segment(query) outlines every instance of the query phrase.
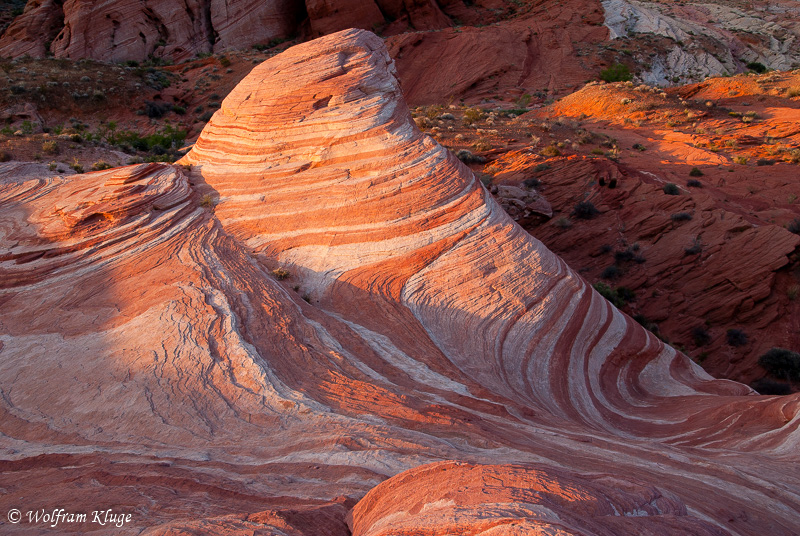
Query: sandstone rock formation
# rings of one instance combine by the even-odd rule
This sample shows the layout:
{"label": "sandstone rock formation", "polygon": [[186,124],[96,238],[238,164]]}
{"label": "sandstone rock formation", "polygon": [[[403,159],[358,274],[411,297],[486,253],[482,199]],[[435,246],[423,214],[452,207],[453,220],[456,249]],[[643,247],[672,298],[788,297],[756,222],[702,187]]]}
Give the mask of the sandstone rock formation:
{"label": "sandstone rock formation", "polygon": [[25,10],[0,37],[0,56],[18,57],[26,54],[41,57],[48,53],[61,57],[76,59],[89,58],[107,61],[144,60],[151,56],[183,60],[201,53],[220,52],[234,48],[247,48],[253,45],[305,33],[311,36],[319,36],[352,27],[369,29],[384,28],[391,33],[444,28],[454,25],[448,15],[478,21],[491,8],[502,7],[503,1],[483,1],[468,9],[461,0],[436,1],[386,0],[363,2],[348,2],[339,0],[281,0],[266,2],[250,0],[192,0],[182,5],[166,2],[127,0],[120,1],[98,0],[29,0]]}
{"label": "sandstone rock formation", "polygon": [[[417,129],[403,101],[392,62],[380,38],[351,29],[297,46],[259,66],[227,97],[189,154],[176,165],[148,164],[69,177],[7,178],[0,183],[0,391],[3,486],[2,509],[114,507],[134,514],[126,533],[322,534],[379,534],[453,530],[465,533],[648,534],[795,534],[800,526],[800,475],[797,471],[800,397],[759,397],[743,385],[713,378],[608,304],[559,258],[515,224],[460,161]],[[24,524],[3,526],[9,532],[36,529]],[[64,529],[90,533],[103,527],[83,526]]]}

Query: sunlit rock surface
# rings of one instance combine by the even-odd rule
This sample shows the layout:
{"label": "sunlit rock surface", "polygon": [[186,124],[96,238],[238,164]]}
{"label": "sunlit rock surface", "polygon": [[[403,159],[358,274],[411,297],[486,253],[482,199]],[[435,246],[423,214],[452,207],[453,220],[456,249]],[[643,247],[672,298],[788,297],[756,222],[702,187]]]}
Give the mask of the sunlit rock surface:
{"label": "sunlit rock surface", "polygon": [[[365,31],[348,30],[291,49],[259,66],[227,97],[190,153],[176,165],[148,164],[67,177],[5,177],[0,184],[0,433],[3,509],[111,507],[134,514],[127,533],[338,534],[440,533],[489,534],[795,534],[799,531],[798,397],[760,397],[741,384],[709,378],[699,367],[610,306],[562,261],[514,223],[459,160],[416,128],[402,98],[391,61],[380,39]],[[64,531],[91,532],[103,526],[65,526]],[[24,524],[3,526],[3,531],[31,530]]]}

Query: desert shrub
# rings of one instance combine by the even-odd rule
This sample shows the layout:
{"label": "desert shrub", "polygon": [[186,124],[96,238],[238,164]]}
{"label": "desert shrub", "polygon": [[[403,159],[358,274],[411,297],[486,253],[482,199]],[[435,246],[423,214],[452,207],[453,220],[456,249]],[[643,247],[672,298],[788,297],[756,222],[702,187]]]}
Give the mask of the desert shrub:
{"label": "desert shrub", "polygon": [[711,342],[711,338],[708,332],[704,326],[695,326],[691,331],[691,335],[693,339],[696,346],[705,346]]}
{"label": "desert shrub", "polygon": [[744,156],[737,156],[732,160],[737,164],[742,165],[746,165],[748,161],[748,158]]}
{"label": "desert shrub", "polygon": [[800,218],[799,218],[792,220],[787,226],[787,230],[795,234],[800,234]]}
{"label": "desert shrub", "polygon": [[230,66],[232,62],[231,61],[228,57],[224,56],[223,56],[219,58],[219,61],[222,67],[228,67]]}
{"label": "desert shrub", "polygon": [[633,315],[634,320],[648,330],[655,334],[659,334],[659,328],[658,324],[649,321],[644,315],[640,314]]}
{"label": "desert shrub", "polygon": [[207,122],[213,117],[214,113],[214,111],[209,110],[202,114],[199,118],[200,121]]}
{"label": "desert shrub", "polygon": [[83,166],[79,163],[77,159],[74,159],[70,166],[76,173],[82,173],[85,171],[84,170]]}
{"label": "desert shrub", "polygon": [[535,166],[533,171],[537,173],[545,171],[549,169],[550,169],[550,165],[546,163],[542,163]]}
{"label": "desert shrub", "polygon": [[632,76],[629,68],[623,64],[617,63],[600,72],[600,79],[606,82],[618,82],[631,80]]}
{"label": "desert shrub", "polygon": [[678,213],[672,214],[670,217],[672,221],[688,221],[692,219],[692,215],[690,213],[684,212],[680,212]]}
{"label": "desert shrub", "polygon": [[593,150],[592,148],[591,154],[601,156],[605,154],[605,153],[602,149],[598,148],[594,148]]}
{"label": "desert shrub", "polygon": [[749,70],[760,74],[765,72],[767,71],[767,67],[761,63],[759,62],[751,62],[746,65]]}
{"label": "desert shrub", "polygon": [[101,161],[96,161],[92,166],[92,171],[97,171],[109,169],[112,167],[110,164],[104,161],[100,160]]}
{"label": "desert shrub", "polygon": [[590,219],[599,214],[599,210],[594,206],[594,204],[588,201],[582,201],[575,205],[572,214],[576,217],[582,219]]}
{"label": "desert shrub", "polygon": [[593,288],[616,307],[620,308],[629,302],[635,300],[635,293],[626,287],[613,288],[602,282],[598,282],[593,285]]}
{"label": "desert shrub", "polygon": [[186,108],[182,106],[173,105],[172,107],[172,111],[177,114],[180,115],[185,115],[186,111]]}
{"label": "desert shrub", "polygon": [[800,285],[791,285],[787,290],[787,297],[792,301],[796,300],[800,294]]}
{"label": "desert shrub", "polygon": [[663,186],[663,192],[668,195],[679,195],[680,191],[677,185],[673,183],[668,183]]}
{"label": "desert shrub", "polygon": [[477,122],[481,120],[485,115],[484,111],[479,108],[475,107],[464,110],[463,117],[464,122],[471,123]]}
{"label": "desert shrub", "polygon": [[164,103],[160,103],[152,101],[145,101],[145,113],[149,118],[153,118],[157,119],[163,117],[167,112],[171,110],[171,105]]}
{"label": "desert shrub", "polygon": [[795,86],[787,89],[786,94],[787,98],[792,98],[800,96],[800,86]]}
{"label": "desert shrub", "polygon": [[687,186],[692,187],[698,188],[702,188],[702,183],[699,181],[694,179],[692,180],[687,181]]}
{"label": "desert shrub", "polygon": [[279,280],[283,280],[287,279],[290,275],[289,271],[285,269],[280,268],[272,271],[272,273],[275,277],[275,278]]}
{"label": "desert shrub", "polygon": [[556,220],[555,219],[554,225],[559,228],[564,229],[568,228],[572,226],[572,222],[569,218],[565,217],[561,217]]}
{"label": "desert shrub", "polygon": [[480,156],[476,156],[470,151],[466,149],[461,149],[456,152],[456,157],[463,162],[468,164],[471,163],[483,163],[487,160]]}
{"label": "desert shrub", "polygon": [[749,339],[745,332],[740,329],[735,328],[727,330],[726,338],[728,345],[736,347],[740,347],[745,345],[748,343]]}
{"label": "desert shrub", "polygon": [[783,160],[790,163],[796,164],[800,163],[800,149],[791,149],[783,154]]}
{"label": "desert shrub", "polygon": [[11,154],[5,151],[0,151],[0,162],[7,162],[11,160],[12,158]]}
{"label": "desert shrub", "polygon": [[770,159],[758,159],[756,163],[757,166],[770,166],[775,164],[775,161]]}
{"label": "desert shrub", "polygon": [[686,256],[701,254],[703,247],[700,238],[696,237],[692,245],[684,249],[684,252]]}
{"label": "desert shrub", "polygon": [[776,395],[781,396],[791,394],[791,388],[788,384],[771,380],[766,378],[762,378],[751,383],[749,386],[762,395]]}
{"label": "desert shrub", "polygon": [[646,147],[641,144],[637,143],[633,145],[632,148],[639,151],[645,151],[646,149]]}
{"label": "desert shrub", "polygon": [[525,188],[532,189],[538,189],[541,185],[541,181],[537,178],[534,177],[524,180],[522,184]]}
{"label": "desert shrub", "polygon": [[200,202],[200,206],[205,208],[209,208],[213,207],[215,203],[214,202],[213,196],[209,194],[205,194],[202,198]]}
{"label": "desert shrub", "polygon": [[560,150],[554,145],[549,145],[541,150],[540,153],[542,156],[549,157],[556,157],[561,155]]}
{"label": "desert shrub", "polygon": [[789,381],[800,381],[800,353],[795,352],[787,349],[775,347],[769,350],[760,357],[758,361],[759,365],[765,369],[771,376],[783,378]]}
{"label": "desert shrub", "polygon": [[702,171],[698,168],[697,167],[693,167],[689,173],[690,176],[695,177],[703,176],[704,175]]}
{"label": "desert shrub", "polygon": [[601,279],[614,279],[618,278],[621,274],[621,270],[615,265],[611,265],[604,269],[601,275]]}
{"label": "desert shrub", "polygon": [[480,152],[492,150],[492,145],[487,141],[483,139],[480,139],[473,143],[472,146],[475,150]]}
{"label": "desert shrub", "polygon": [[42,143],[42,151],[47,154],[51,154],[54,155],[59,153],[60,149],[56,141],[54,140],[49,140]]}
{"label": "desert shrub", "polygon": [[634,245],[622,250],[615,251],[614,258],[617,263],[630,262],[635,262],[638,264],[643,264],[646,260],[644,257],[637,253],[639,250],[638,244],[634,244]]}

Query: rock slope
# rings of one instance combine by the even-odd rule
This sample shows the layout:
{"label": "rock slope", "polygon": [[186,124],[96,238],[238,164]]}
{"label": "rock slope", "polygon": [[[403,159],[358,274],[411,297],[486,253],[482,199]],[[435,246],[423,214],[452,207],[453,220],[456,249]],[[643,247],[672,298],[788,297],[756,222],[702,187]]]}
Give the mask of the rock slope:
{"label": "rock slope", "polygon": [[[297,46],[259,66],[227,97],[187,156],[176,165],[150,164],[67,177],[4,177],[0,183],[0,301],[0,423],[5,509],[112,507],[133,514],[126,532],[156,534],[376,534],[426,532],[604,534],[794,534],[800,529],[797,458],[800,397],[760,397],[741,384],[715,379],[611,306],[555,255],[514,223],[459,160],[417,129],[402,98],[392,62],[380,38],[351,29]],[[36,529],[24,523],[2,527],[9,532]],[[96,526],[70,526],[76,533],[103,530]]]}

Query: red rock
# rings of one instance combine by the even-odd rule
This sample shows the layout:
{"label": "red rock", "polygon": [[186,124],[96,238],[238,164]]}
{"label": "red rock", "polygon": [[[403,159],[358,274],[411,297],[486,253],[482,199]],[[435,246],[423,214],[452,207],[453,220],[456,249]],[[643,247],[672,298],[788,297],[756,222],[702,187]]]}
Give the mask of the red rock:
{"label": "red rock", "polygon": [[[368,32],[349,30],[292,48],[257,67],[224,101],[189,154],[177,165],[157,164],[0,184],[0,390],[0,442],[4,479],[0,510],[62,507],[75,512],[95,504],[134,513],[127,533],[321,533],[321,525],[345,535],[344,511],[389,477],[411,471],[377,489],[353,514],[353,529],[377,535],[382,513],[369,505],[392,503],[398,513],[425,494],[465,505],[467,526],[484,528],[482,518],[521,518],[522,510],[542,511],[536,503],[503,517],[487,494],[478,506],[477,490],[491,490],[501,507],[536,483],[572,525],[610,534],[729,533],[752,535],[797,533],[800,480],[797,449],[800,397],[759,397],[742,384],[709,378],[698,366],[617,311],[553,253],[515,224],[460,161],[416,128],[403,100],[392,62],[381,40]],[[468,463],[460,477],[433,479],[419,466],[444,459]],[[447,526],[450,506],[438,502],[433,526]],[[423,529],[424,515],[403,521],[405,532]],[[612,505],[649,518],[615,518]],[[400,481],[410,486],[396,501],[388,491]],[[67,529],[83,534],[108,529],[84,524]],[[42,527],[4,525],[20,532]],[[451,488],[464,478],[468,489]]]}
{"label": "red rock", "polygon": [[678,496],[655,487],[632,482],[607,473],[581,477],[567,471],[529,465],[475,465],[456,462],[441,462],[415,468],[385,481],[368,493],[353,510],[348,520],[354,536],[436,534],[484,535],[591,534],[682,534],[717,536],[731,533],[690,514]]}

